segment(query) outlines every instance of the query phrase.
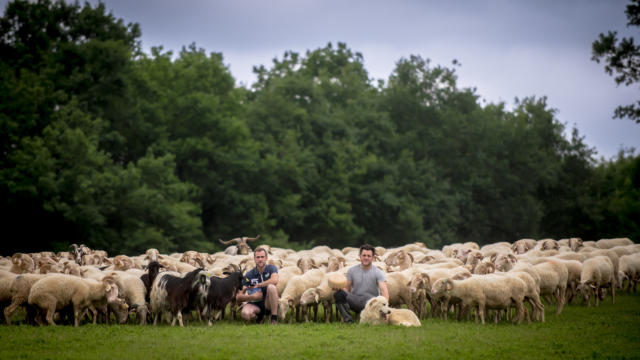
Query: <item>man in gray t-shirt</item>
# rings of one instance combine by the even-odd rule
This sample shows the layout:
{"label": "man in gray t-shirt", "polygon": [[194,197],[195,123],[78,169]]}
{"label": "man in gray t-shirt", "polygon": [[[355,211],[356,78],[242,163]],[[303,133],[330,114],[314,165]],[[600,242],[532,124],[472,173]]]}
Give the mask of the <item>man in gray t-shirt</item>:
{"label": "man in gray t-shirt", "polygon": [[347,272],[347,285],[345,289],[337,291],[334,295],[334,299],[337,307],[341,314],[344,322],[349,323],[354,322],[349,311],[352,310],[358,313],[363,310],[368,300],[374,297],[381,295],[389,299],[385,276],[383,272],[372,264],[375,253],[375,249],[372,245],[365,244],[360,247],[360,256],[361,264],[351,267]]}

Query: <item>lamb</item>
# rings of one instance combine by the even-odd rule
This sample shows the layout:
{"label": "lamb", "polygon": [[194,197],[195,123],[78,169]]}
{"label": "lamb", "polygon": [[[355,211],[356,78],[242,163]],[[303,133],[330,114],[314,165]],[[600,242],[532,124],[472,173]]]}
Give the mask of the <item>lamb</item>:
{"label": "lamb", "polygon": [[615,287],[616,283],[615,276],[614,267],[610,259],[605,256],[597,256],[584,261],[578,289],[583,295],[589,307],[591,305],[590,296],[591,291],[595,300],[595,306],[598,306],[598,297],[600,289],[607,287],[611,288],[612,296],[612,303],[615,303]]}
{"label": "lamb", "polygon": [[[278,314],[280,321],[284,321],[290,308],[296,307],[298,309],[297,314],[300,314],[299,309],[300,299],[304,291],[310,288],[319,286],[325,274],[321,269],[312,269],[301,275],[293,276],[288,282],[281,296],[278,301]],[[293,320],[293,317],[290,317],[290,324]]]}
{"label": "lamb", "polygon": [[63,274],[51,274],[32,285],[28,299],[28,303],[41,309],[42,312],[46,312],[46,319],[49,324],[55,326],[53,316],[56,310],[61,310],[67,306],[73,305],[74,325],[75,327],[79,326],[79,322],[80,316],[87,307],[92,311],[94,325],[97,319],[97,312],[95,305],[106,301],[107,304],[117,302],[118,288],[116,284],[103,281],[97,281],[89,279],[84,279],[69,275]]}
{"label": "lamb", "polygon": [[561,314],[564,304],[568,278],[568,271],[565,265],[555,260],[548,260],[548,261],[532,266],[538,274],[540,279],[540,296],[548,295],[552,295],[555,297],[557,306],[556,309],[556,314]]}

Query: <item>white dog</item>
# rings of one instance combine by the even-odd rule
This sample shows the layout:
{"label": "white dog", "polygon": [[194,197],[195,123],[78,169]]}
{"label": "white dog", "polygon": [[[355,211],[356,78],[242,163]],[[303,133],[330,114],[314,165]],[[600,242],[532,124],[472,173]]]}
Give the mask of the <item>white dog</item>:
{"label": "white dog", "polygon": [[410,326],[421,326],[420,320],[417,317],[413,311],[405,309],[393,309],[388,306],[388,301],[382,295],[369,300],[360,315],[360,323],[363,324],[379,325],[384,324]]}

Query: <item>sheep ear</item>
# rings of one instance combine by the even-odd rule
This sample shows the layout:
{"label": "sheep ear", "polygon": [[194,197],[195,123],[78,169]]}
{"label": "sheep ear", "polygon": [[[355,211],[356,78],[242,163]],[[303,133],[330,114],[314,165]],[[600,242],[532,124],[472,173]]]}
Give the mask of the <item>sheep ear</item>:
{"label": "sheep ear", "polygon": [[453,286],[453,285],[452,281],[447,281],[446,284],[446,289],[448,290],[452,290]]}
{"label": "sheep ear", "polygon": [[490,258],[491,263],[492,262],[496,262],[495,261],[497,257],[497,254],[493,254]]}
{"label": "sheep ear", "polygon": [[315,301],[317,304],[320,300],[319,294],[316,292],[315,291],[314,296]]}
{"label": "sheep ear", "polygon": [[111,290],[111,286],[108,284],[106,284],[105,291],[109,292]]}
{"label": "sheep ear", "polygon": [[302,263],[302,258],[301,258],[297,261],[297,265],[296,266],[300,267],[301,261]]}

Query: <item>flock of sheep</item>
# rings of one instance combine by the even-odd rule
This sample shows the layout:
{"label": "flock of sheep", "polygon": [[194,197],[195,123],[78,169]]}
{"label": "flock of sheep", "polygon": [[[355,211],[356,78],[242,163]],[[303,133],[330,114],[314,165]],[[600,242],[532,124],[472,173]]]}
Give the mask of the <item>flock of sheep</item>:
{"label": "flock of sheep", "polygon": [[[453,314],[459,319],[469,318],[472,314],[483,323],[491,315],[495,321],[545,321],[544,300],[560,314],[564,306],[579,297],[590,306],[610,296],[615,303],[615,292],[624,286],[633,292],[640,277],[640,246],[627,238],[606,239],[583,242],[580,238],[545,240],[524,239],[481,246],[472,242],[447,245],[440,250],[429,249],[421,242],[394,248],[376,247],[375,265],[386,273],[390,308],[408,308],[421,320],[429,316],[446,318]],[[17,253],[10,257],[0,257],[0,305],[5,323],[10,324],[18,309],[24,308],[26,322],[41,324],[66,321],[77,326],[90,314],[92,323],[109,321],[147,323],[147,318],[183,323],[183,315],[193,322],[220,319],[229,304],[231,318],[236,318],[235,292],[240,288],[242,273],[254,267],[253,254],[247,242],[258,239],[245,237],[232,240],[224,244],[236,243],[225,251],[212,254],[189,251],[167,255],[152,249],[139,256],[118,255],[110,258],[106,252],[75,245],[67,252]],[[280,321],[308,321],[313,311],[313,321],[318,321],[318,305],[324,305],[324,322],[340,320],[332,308],[334,291],[328,283],[332,275],[345,273],[348,268],[359,263],[358,248],[333,249],[325,246],[299,251],[262,245],[268,252],[268,262],[279,268],[278,296],[278,316]]]}

